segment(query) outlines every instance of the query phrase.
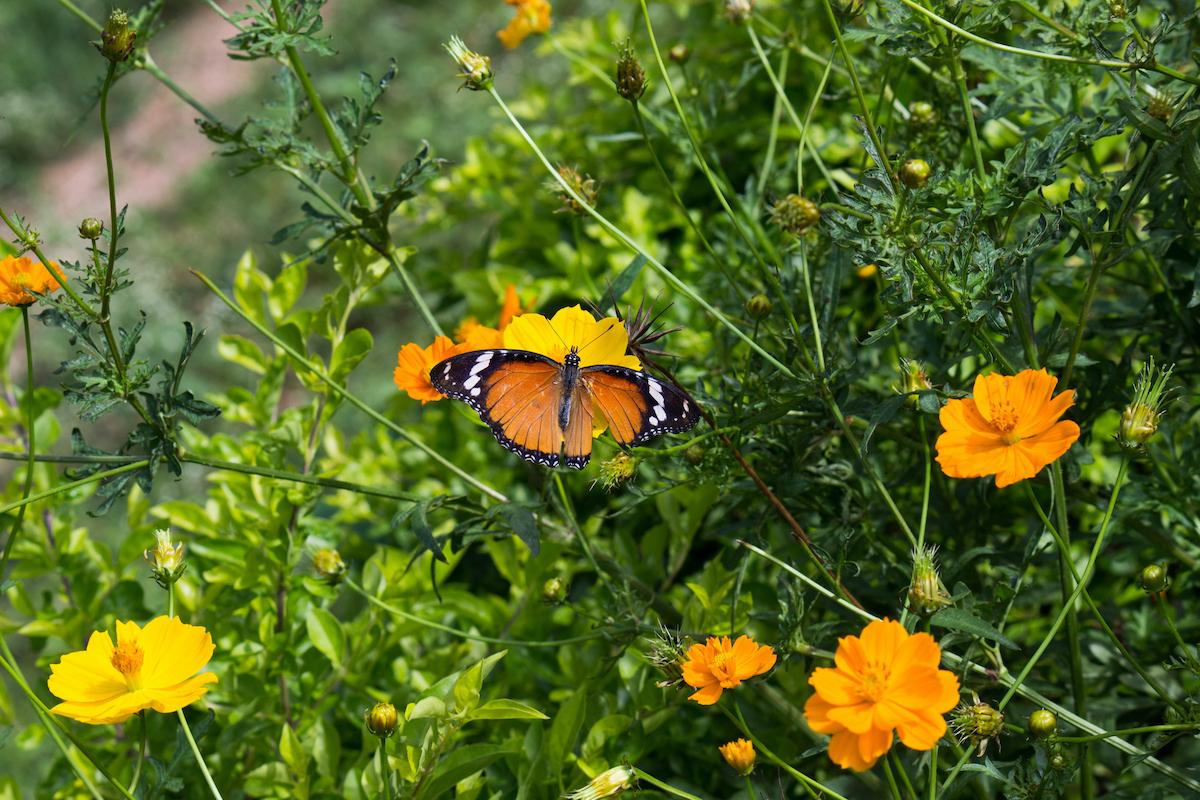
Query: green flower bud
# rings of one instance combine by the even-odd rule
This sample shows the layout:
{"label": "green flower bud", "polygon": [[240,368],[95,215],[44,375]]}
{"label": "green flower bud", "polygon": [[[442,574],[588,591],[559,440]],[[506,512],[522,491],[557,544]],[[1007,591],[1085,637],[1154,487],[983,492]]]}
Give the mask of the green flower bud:
{"label": "green flower bud", "polygon": [[1166,566],[1158,564],[1151,564],[1142,569],[1138,577],[1138,585],[1145,591],[1152,594],[1166,591],[1171,583]]}
{"label": "green flower bud", "polygon": [[796,194],[789,194],[774,204],[770,211],[769,215],[771,222],[790,235],[800,235],[819,222],[821,214],[819,207],[813,201]]}
{"label": "green flower bud", "polygon": [[101,33],[101,41],[97,47],[108,60],[115,63],[127,60],[132,52],[136,37],[136,31],[129,28],[129,16],[122,9],[113,9]]}
{"label": "green flower bud", "polygon": [[331,585],[337,585],[345,576],[348,568],[337,550],[326,548],[321,548],[314,553],[312,559],[314,569],[320,579]]}
{"label": "green flower bud", "polygon": [[700,465],[703,461],[708,451],[702,445],[696,444],[686,448],[683,455],[685,460],[690,464],[694,466]]}
{"label": "green flower bud", "polygon": [[773,308],[773,304],[770,298],[763,294],[756,294],[747,300],[745,306],[748,315],[755,319],[764,319],[769,316]]}
{"label": "green flower bud", "polygon": [[78,230],[79,235],[82,239],[94,241],[100,238],[104,229],[104,225],[102,221],[93,217],[88,217],[81,221]]}
{"label": "green flower bud", "polygon": [[1039,709],[1031,714],[1029,718],[1028,727],[1029,734],[1034,738],[1040,740],[1044,740],[1049,738],[1055,734],[1057,727],[1057,718],[1053,713],[1045,709]]}
{"label": "green flower bud", "polygon": [[395,707],[391,703],[382,702],[375,705],[365,714],[365,724],[369,732],[382,740],[391,737],[397,729],[399,721],[399,716]]}
{"label": "green flower bud", "polygon": [[668,56],[670,60],[681,65],[687,62],[690,57],[690,49],[684,44],[680,43],[672,46],[668,52]]}
{"label": "green flower bud", "polygon": [[931,615],[940,609],[953,603],[943,587],[936,565],[936,548],[925,547],[913,552],[913,571],[907,598],[909,609],[915,613],[925,616]]}
{"label": "green flower bud", "polygon": [[542,589],[543,602],[549,605],[557,605],[562,603],[568,594],[569,588],[567,581],[558,575],[545,581]]}
{"label": "green flower bud", "polygon": [[919,127],[931,127],[937,123],[937,114],[935,109],[930,103],[923,101],[916,101],[910,105],[909,109],[910,113],[909,121],[912,126]]}
{"label": "green flower bud", "polygon": [[972,704],[963,703],[951,713],[951,726],[960,742],[969,742],[976,748],[978,756],[983,756],[990,741],[998,740],[1003,730],[1004,715],[987,703],[983,702],[976,696]]}
{"label": "green flower bud", "polygon": [[925,186],[932,172],[930,165],[922,159],[910,159],[903,164],[900,171],[900,180],[906,187],[917,189]]}
{"label": "green flower bud", "polygon": [[625,451],[620,451],[612,458],[600,463],[600,476],[599,480],[606,490],[611,490],[629,481],[636,472],[638,460]]}

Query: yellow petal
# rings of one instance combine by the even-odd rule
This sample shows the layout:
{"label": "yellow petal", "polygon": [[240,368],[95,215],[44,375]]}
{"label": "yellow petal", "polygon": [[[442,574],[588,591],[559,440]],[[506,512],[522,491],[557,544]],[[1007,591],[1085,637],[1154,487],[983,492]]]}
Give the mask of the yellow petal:
{"label": "yellow petal", "polygon": [[548,319],[542,315],[529,313],[515,317],[502,333],[505,348],[535,352],[561,362],[567,351],[567,347]]}
{"label": "yellow petal", "polygon": [[141,674],[142,686],[155,689],[173,686],[194,676],[209,662],[215,649],[210,634],[202,627],[185,624],[176,617],[161,616],[148,623],[142,634],[142,646],[145,652],[145,659]]}

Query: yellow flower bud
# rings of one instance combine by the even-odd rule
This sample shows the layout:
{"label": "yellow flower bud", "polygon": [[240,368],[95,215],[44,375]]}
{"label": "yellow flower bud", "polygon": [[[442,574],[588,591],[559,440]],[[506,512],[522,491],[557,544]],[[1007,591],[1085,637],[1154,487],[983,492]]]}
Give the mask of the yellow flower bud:
{"label": "yellow flower bud", "polygon": [[545,581],[543,585],[543,602],[549,605],[556,605],[562,603],[566,598],[569,588],[567,581],[560,576],[555,576]]}
{"label": "yellow flower bud", "polygon": [[184,561],[184,544],[173,544],[169,529],[161,529],[154,532],[156,543],[153,548],[145,550],[143,554],[144,559],[150,564],[153,576],[158,584],[164,589],[169,587],[173,584],[182,576],[186,569],[186,565]]}
{"label": "yellow flower bud", "polygon": [[395,707],[391,703],[381,702],[372,707],[365,715],[365,724],[370,733],[382,739],[390,738],[395,732],[398,726],[399,716]]}
{"label": "yellow flower bud", "polygon": [[567,800],[600,800],[618,795],[633,785],[635,780],[635,774],[633,769],[627,766],[618,766],[601,773],[594,778],[584,787],[566,795]]}
{"label": "yellow flower bud", "polygon": [[742,776],[748,775],[753,771],[756,760],[756,752],[752,742],[744,739],[738,739],[719,746],[719,751],[727,763]]}
{"label": "yellow flower bud", "polygon": [[320,578],[331,585],[335,585],[343,579],[347,571],[347,566],[336,549],[322,548],[315,552],[312,557],[314,570]]}

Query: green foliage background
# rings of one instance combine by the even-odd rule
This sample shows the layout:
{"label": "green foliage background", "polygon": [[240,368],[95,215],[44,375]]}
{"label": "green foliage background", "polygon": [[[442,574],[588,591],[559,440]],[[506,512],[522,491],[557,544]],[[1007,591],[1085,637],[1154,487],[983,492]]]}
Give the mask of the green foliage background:
{"label": "green foliage background", "polygon": [[[37,390],[25,393],[20,312],[0,312],[0,353],[7,364],[0,407],[5,505],[23,498],[26,413],[34,409],[39,454],[159,458],[162,463],[31,504],[22,522],[0,622],[12,658],[44,702],[47,666],[117,619],[146,621],[167,608],[140,555],[163,525],[187,544],[189,569],[175,591],[181,616],[212,631],[219,684],[188,717],[224,797],[379,797],[382,784],[362,712],[387,699],[411,717],[389,744],[400,797],[554,798],[623,762],[700,798],[744,798],[746,787],[715,751],[740,731],[725,714],[690,703],[648,662],[660,624],[694,638],[747,633],[778,650],[780,666],[735,691],[751,730],[785,762],[848,798],[891,792],[882,769],[856,776],[834,768],[802,716],[809,672],[863,622],[780,564],[830,588],[802,541],[871,614],[900,617],[911,580],[913,537],[935,545],[955,613],[906,619],[987,672],[959,668],[965,691],[995,705],[1044,639],[1050,644],[1022,686],[1106,730],[1176,726],[1127,736],[1138,757],[1104,743],[1032,743],[1023,728],[1040,701],[1020,694],[1004,709],[1012,728],[953,777],[957,744],[939,747],[940,790],[928,795],[929,756],[899,748],[899,768],[923,796],[1196,796],[1196,568],[1197,196],[1200,191],[1195,8],[1145,2],[1122,18],[1107,2],[926,5],[977,36],[1081,59],[1126,59],[1142,68],[1123,70],[1035,59],[968,43],[894,0],[833,9],[863,93],[855,92],[837,45],[825,6],[778,1],[757,6],[750,26],[728,22],[718,2],[651,3],[659,47],[688,46],[690,57],[665,64],[698,148],[675,109],[637,4],[556,3],[552,32],[501,58],[493,35],[511,13],[499,4],[340,4],[330,29],[291,39],[329,109],[374,84],[397,58],[395,78],[375,107],[382,120],[351,156],[372,189],[404,200],[388,219],[362,208],[363,182],[343,172],[297,80],[280,76],[214,113],[213,157],[166,208],[128,212],[119,265],[133,284],[114,295],[113,321],[126,331],[149,315],[132,364],[176,366],[186,318],[207,329],[179,382],[141,387],[159,403],[143,428],[100,337],[92,362],[52,372],[79,349],[77,312],[61,297],[34,327]],[[556,475],[501,450],[468,410],[446,401],[423,406],[396,392],[389,378],[400,345],[433,337],[399,272],[405,271],[447,332],[468,316],[493,322],[507,283],[547,312],[615,291],[667,308],[669,366],[711,413],[730,446],[708,427],[638,450],[634,479],[608,493],[596,481],[617,447],[603,438],[587,471]],[[1133,670],[1085,604],[1051,637],[1070,573],[1024,488],[946,478],[931,460],[941,402],[966,395],[979,372],[1046,366],[1076,392],[1081,439],[1060,462],[1062,496],[1049,469],[1028,483],[1044,509],[1071,533],[1070,563],[1082,573],[1101,528],[1107,537],[1088,590],[1102,617],[1161,694]],[[0,190],[24,190],[64,136],[31,136],[33,126],[91,137],[105,64],[81,22],[57,4],[21,2],[1,8],[5,29],[35,30],[67,79],[50,84],[27,36],[3,57],[9,103],[0,137]],[[495,59],[497,89],[549,157],[599,180],[597,210],[695,291],[690,298],[590,217],[567,214],[527,144],[486,94],[460,90],[440,44],[455,32]],[[13,680],[0,679],[0,797],[89,797]],[[1147,451],[1130,454],[1113,440],[1139,368],[1150,359],[1175,364],[1174,401]],[[172,718],[152,715],[142,798],[208,795]],[[85,264],[72,278],[110,295],[68,219],[44,218],[34,197],[20,215],[44,233],[48,257]],[[821,224],[797,238],[770,224],[769,208],[797,189],[797,145],[812,144],[801,165],[804,195],[822,204]],[[134,726],[89,728],[65,725],[123,781],[133,772]],[[646,68],[650,88],[638,104],[653,152],[610,80],[626,37]],[[283,41],[265,34],[230,43],[281,75],[294,75]],[[32,492],[45,492],[113,465],[44,463],[34,470]],[[759,796],[803,797],[792,775],[764,759],[754,778]],[[128,119],[152,77],[133,70],[112,91],[113,120]],[[341,586],[319,580],[311,558],[333,546],[351,568]],[[1166,563],[1174,585],[1159,604],[1136,585],[1140,569]],[[281,165],[321,186],[357,224],[336,221]],[[928,185],[908,188],[887,174],[916,157],[934,168]],[[904,396],[901,357],[924,364],[932,386]],[[801,121],[797,127],[764,70],[751,29]],[[242,27],[273,26],[272,3],[253,3]],[[544,603],[544,584],[557,577],[570,587],[562,604]],[[753,319],[744,303],[761,292],[773,301],[769,317]],[[291,20],[319,13],[320,2],[285,4]],[[186,270],[205,273],[237,309],[225,305]],[[866,133],[864,101],[886,157]],[[694,298],[718,308],[732,323],[722,326]],[[976,110],[965,117],[957,70]],[[1060,735],[1085,734],[1060,713]],[[86,766],[104,797],[118,794]],[[735,328],[779,362],[752,351]]]}

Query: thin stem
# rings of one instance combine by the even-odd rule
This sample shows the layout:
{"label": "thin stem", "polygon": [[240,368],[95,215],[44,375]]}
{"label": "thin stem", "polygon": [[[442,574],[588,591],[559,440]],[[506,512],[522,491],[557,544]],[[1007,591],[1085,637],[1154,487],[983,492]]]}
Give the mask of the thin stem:
{"label": "thin stem", "polygon": [[1185,658],[1190,662],[1196,662],[1190,650],[1189,646],[1182,637],[1179,631],[1173,614],[1166,602],[1162,592],[1153,593],[1155,605],[1166,622]]}
{"label": "thin stem", "polygon": [[939,747],[936,741],[930,753],[928,792],[928,800],[936,800],[937,796],[938,783],[937,778],[937,764]]}
{"label": "thin stem", "polygon": [[665,266],[645,249],[587,203],[562,177],[547,158],[495,89],[491,88],[489,92],[533,152],[559,186],[606,230],[630,249],[646,258],[648,264],[658,272],[664,280],[700,306],[752,349],[788,377],[795,379],[797,374],[763,348],[739,326],[735,324]]}
{"label": "thin stem", "polygon": [[1148,733],[1179,731],[1195,731],[1200,730],[1200,725],[1193,723],[1188,724],[1168,724],[1145,726],[1114,730],[1086,736],[1055,736],[1054,741],[1058,742],[1077,743],[1092,742],[1116,736],[1124,736]]}
{"label": "thin stem", "polygon": [[744,776],[744,780],[746,787],[747,796],[748,800],[756,800],[756,793],[749,775],[748,774]]}
{"label": "thin stem", "polygon": [[355,492],[364,495],[404,501],[416,501],[421,498],[413,494],[376,488],[350,482],[313,476],[306,474],[230,462],[186,454],[179,460],[186,462],[221,470],[261,476],[280,480]]}
{"label": "thin stem", "polygon": [[[110,62],[100,94],[99,105],[99,117],[103,140],[106,167],[110,220],[108,256],[103,279],[98,288],[101,296],[100,322],[109,320],[110,299],[112,291],[112,279],[115,263],[120,231],[120,223],[117,212],[115,177],[112,154],[110,127],[108,123],[108,98],[115,78],[116,62]],[[119,348],[112,347],[113,357],[123,378],[124,366]]]}
{"label": "thin stem", "polygon": [[563,515],[568,521],[588,560],[591,564],[601,584],[608,585],[609,579],[606,572],[601,569],[592,549],[586,534],[574,515],[571,505],[559,472],[554,471],[554,480],[562,507]]}
{"label": "thin stem", "polygon": [[905,795],[912,800],[917,800],[917,794],[897,753],[896,747],[887,752],[887,759],[892,761],[895,770],[905,791]]}
{"label": "thin stem", "polygon": [[392,269],[397,275],[425,321],[436,336],[445,336],[444,331],[425,302],[410,274],[397,255],[396,248],[389,241],[384,255]]}
{"label": "thin stem", "polygon": [[890,761],[886,757],[882,760],[882,764],[889,789],[893,800],[903,800],[892,769]]}
{"label": "thin stem", "polygon": [[71,482],[57,485],[48,489],[35,493],[16,501],[0,506],[0,515],[10,511],[35,502],[70,491],[76,488],[140,469],[149,466],[149,460],[142,459],[111,470],[99,472]]}
{"label": "thin stem", "polygon": [[136,792],[139,783],[146,751],[147,739],[147,721],[144,710],[138,712],[137,716],[140,723],[140,733],[138,751],[133,775],[128,787],[129,794]]}
{"label": "thin stem", "polygon": [[385,800],[391,800],[392,796],[392,779],[391,772],[386,750],[387,750],[388,737],[379,737],[379,747],[377,753],[380,778],[384,788],[384,796]]}
{"label": "thin stem", "polygon": [[138,66],[158,80],[165,87],[185,103],[199,113],[209,122],[215,124],[220,124],[219,118],[192,95],[177,84],[159,67],[147,51]]}
{"label": "thin stem", "polygon": [[807,249],[804,243],[800,245],[800,260],[810,321],[813,330],[814,344],[818,367],[823,376],[826,370],[822,339],[811,286],[809,266],[807,256]]}
{"label": "thin stem", "polygon": [[223,800],[221,794],[217,788],[211,774],[197,745],[182,709],[176,712],[186,738],[211,793],[215,800]]}
{"label": "thin stem", "polygon": [[233,311],[292,358],[296,363],[325,383],[335,393],[357,407],[377,422],[417,448],[475,488],[492,498],[501,502],[508,502],[508,497],[484,483],[450,461],[424,442],[377,411],[337,382],[321,367],[311,362],[246,312],[222,291],[204,274],[192,269],[192,273],[212,292]]}
{"label": "thin stem", "polygon": [[92,18],[75,4],[69,0],[58,0],[59,4],[72,13],[94,31],[99,32],[103,31],[103,26]]}
{"label": "thin stem", "polygon": [[746,722],[737,699],[730,694],[734,711],[730,712],[728,708],[722,705],[721,709],[739,728],[742,732],[766,758],[788,773],[805,787],[829,796],[837,800],[847,800],[842,795],[818,782],[793,767],[767,747],[751,730]]}
{"label": "thin stem", "polygon": [[[36,462],[35,458],[36,446],[33,360],[28,308],[22,305],[21,310],[23,326],[26,361],[26,389],[24,398],[27,408],[26,434],[28,449],[25,480],[21,498],[28,498],[32,490]],[[0,561],[0,585],[5,580],[12,551],[23,525],[27,504],[22,504],[18,510],[10,530]]]}
{"label": "thin stem", "polygon": [[344,584],[372,604],[383,610],[400,618],[433,630],[437,630],[463,639],[509,647],[556,648],[566,644],[573,644],[605,637],[610,634],[602,631],[556,640],[521,640],[486,636],[458,629],[430,620],[422,618],[373,596],[352,580],[345,580]]}
{"label": "thin stem", "polygon": [[684,798],[684,800],[702,800],[699,797],[676,788],[656,778],[642,770],[635,767],[633,771],[637,778],[654,786],[675,797]]}
{"label": "thin stem", "polygon": [[898,179],[878,134],[852,59],[847,48],[835,14],[829,0],[821,0],[835,36],[836,42],[863,116],[864,126],[880,160],[880,165],[884,170],[893,189],[898,187]]}
{"label": "thin stem", "polygon": [[[947,36],[946,46],[951,49],[949,61],[953,79],[957,85],[963,106],[963,110],[967,127],[969,141],[974,158],[976,172],[980,182],[986,178],[986,171],[970,99],[970,95],[966,82],[961,59],[961,51],[953,46],[953,42],[949,41]],[[982,186],[977,184],[976,189],[977,193],[982,190]]]}

